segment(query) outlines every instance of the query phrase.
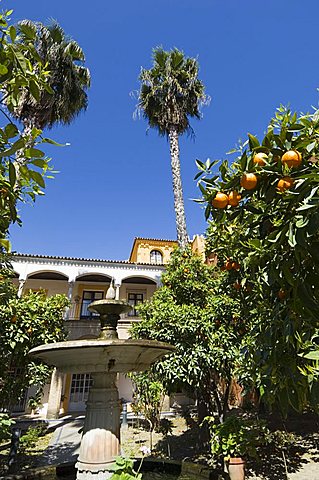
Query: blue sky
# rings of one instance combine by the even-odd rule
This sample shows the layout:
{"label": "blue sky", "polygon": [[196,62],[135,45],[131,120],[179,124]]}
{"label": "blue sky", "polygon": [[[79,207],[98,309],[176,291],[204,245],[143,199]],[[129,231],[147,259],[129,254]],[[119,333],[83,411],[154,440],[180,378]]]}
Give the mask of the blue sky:
{"label": "blue sky", "polygon": [[319,1],[313,0],[165,0],[158,2],[142,0],[76,1],[11,0],[2,2],[2,8],[14,8],[13,22],[26,18],[46,22],[51,18],[56,19],[68,34],[78,41],[86,55],[86,64],[91,70],[92,86],[89,92],[89,107],[71,126],[55,128],[48,135],[60,142],[70,142],[70,147],[47,149],[53,164],[59,173],[54,180],[48,180],[45,197],[39,198],[34,205],[26,205],[21,208],[23,226],[11,228],[11,239],[14,250],[25,253],[116,259],[127,259],[135,236],[176,239],[168,143],[154,131],[146,132],[146,121],[132,119],[136,101],[129,94],[138,88],[138,77],[141,66],[150,68],[152,48],[161,44],[166,50],[177,46],[189,56],[198,56],[200,75],[211,98],[210,106],[203,109],[203,120],[191,122],[197,136],[194,142],[186,137],[181,139],[181,157],[184,194],[189,236],[205,232],[206,226],[202,208],[190,199],[200,196],[193,178],[196,173],[195,159],[222,158],[248,132],[261,136],[279,103],[290,104],[293,109],[305,112],[318,104],[319,69],[318,54],[318,33]]}

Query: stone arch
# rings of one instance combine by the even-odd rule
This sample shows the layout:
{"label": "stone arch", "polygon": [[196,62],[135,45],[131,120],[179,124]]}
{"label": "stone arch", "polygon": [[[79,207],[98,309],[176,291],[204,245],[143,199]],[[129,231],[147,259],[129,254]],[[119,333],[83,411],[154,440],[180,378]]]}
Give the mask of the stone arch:
{"label": "stone arch", "polygon": [[131,275],[122,279],[122,284],[132,284],[137,283],[135,284],[155,285],[156,287],[157,283],[156,280],[153,278],[149,276],[145,275]]}
{"label": "stone arch", "polygon": [[80,274],[76,276],[75,281],[87,282],[98,283],[110,283],[112,276],[103,273],[97,272],[85,272],[87,273]]}
{"label": "stone arch", "polygon": [[66,274],[61,272],[62,271],[54,270],[48,270],[44,269],[42,270],[35,271],[28,273],[28,274],[26,278],[32,280],[32,279],[37,280],[39,279],[44,280],[56,280],[67,281],[70,279],[69,278]]}

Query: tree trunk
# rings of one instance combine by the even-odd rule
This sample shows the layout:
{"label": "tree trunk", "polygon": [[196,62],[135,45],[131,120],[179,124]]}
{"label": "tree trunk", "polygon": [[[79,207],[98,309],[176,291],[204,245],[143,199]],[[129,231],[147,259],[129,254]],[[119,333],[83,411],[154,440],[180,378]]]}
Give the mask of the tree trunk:
{"label": "tree trunk", "polygon": [[180,167],[179,144],[178,133],[176,127],[172,126],[169,132],[170,151],[171,159],[171,165],[173,186],[174,202],[174,206],[176,218],[176,222],[177,236],[178,243],[181,248],[185,248],[188,244],[188,238],[186,224],[182,186]]}
{"label": "tree trunk", "polygon": [[201,396],[197,396],[197,411],[198,419],[199,433],[198,437],[199,443],[199,447],[204,450],[208,450],[210,437],[209,432],[208,423],[204,421],[206,417],[212,414],[206,399]]}
{"label": "tree trunk", "polygon": [[16,181],[15,190],[19,190],[21,186],[21,178],[20,167],[25,164],[26,160],[24,153],[25,148],[31,148],[34,144],[34,140],[30,139],[32,131],[32,130],[34,126],[32,121],[28,120],[30,121],[25,120],[24,123],[24,127],[22,135],[22,137],[25,137],[29,138],[24,149],[19,150],[16,152],[14,165],[16,170]]}

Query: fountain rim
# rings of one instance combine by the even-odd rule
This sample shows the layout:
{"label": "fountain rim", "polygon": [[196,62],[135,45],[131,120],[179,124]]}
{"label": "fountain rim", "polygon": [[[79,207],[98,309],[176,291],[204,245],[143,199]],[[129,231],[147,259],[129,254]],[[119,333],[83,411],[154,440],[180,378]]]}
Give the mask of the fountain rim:
{"label": "fountain rim", "polygon": [[64,341],[60,342],[43,344],[33,348],[29,351],[29,355],[34,355],[41,353],[57,350],[86,348],[99,347],[98,348],[118,345],[122,345],[128,347],[141,347],[141,346],[161,349],[165,349],[172,352],[177,348],[172,345],[165,342],[161,342],[156,340],[142,339],[101,339],[97,338],[95,339],[84,339]]}

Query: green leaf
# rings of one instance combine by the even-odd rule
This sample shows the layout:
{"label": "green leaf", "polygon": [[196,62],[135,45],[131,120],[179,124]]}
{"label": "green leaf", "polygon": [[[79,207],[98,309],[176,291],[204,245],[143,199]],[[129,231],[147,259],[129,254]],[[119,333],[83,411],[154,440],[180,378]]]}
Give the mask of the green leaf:
{"label": "green leaf", "polygon": [[39,88],[37,84],[34,80],[31,79],[29,83],[30,90],[32,95],[36,101],[39,101],[40,96],[40,92]]}
{"label": "green leaf", "polygon": [[6,135],[8,139],[12,138],[18,135],[19,133],[18,128],[12,123],[10,123],[6,125],[4,130]]}
{"label": "green leaf", "polygon": [[58,143],[53,140],[49,138],[46,137],[42,139],[42,142],[45,143],[53,144],[53,145],[61,147],[67,146],[69,144],[62,144]]}
{"label": "green leaf", "polygon": [[43,159],[39,159],[37,158],[33,160],[30,163],[38,167],[43,169],[47,164],[47,161]]}
{"label": "green leaf", "polygon": [[39,172],[33,170],[29,170],[29,174],[32,179],[40,186],[43,188],[45,188],[45,184],[44,180],[42,176]]}
{"label": "green leaf", "polygon": [[9,180],[12,187],[14,187],[16,182],[16,170],[14,165],[11,161],[9,164]]}
{"label": "green leaf", "polygon": [[9,240],[5,239],[0,239],[0,245],[2,245],[4,249],[8,252],[10,252],[11,248],[11,244],[10,244]]}
{"label": "green leaf", "polygon": [[27,158],[38,157],[42,157],[44,156],[44,152],[38,149],[34,148],[29,148],[25,150],[25,155]]}
{"label": "green leaf", "polygon": [[315,351],[313,351],[308,353],[304,355],[302,355],[304,359],[305,358],[310,360],[314,360],[319,361],[319,350]]}
{"label": "green leaf", "polygon": [[309,153],[314,149],[316,145],[316,141],[313,142],[307,145],[306,149]]}
{"label": "green leaf", "polygon": [[291,247],[295,247],[297,243],[296,241],[294,227],[293,223],[292,222],[289,224],[288,241],[288,242]]}
{"label": "green leaf", "polygon": [[290,125],[287,129],[287,131],[291,132],[303,130],[305,127],[304,125],[298,124],[292,124],[294,125]]}
{"label": "green leaf", "polygon": [[251,151],[255,149],[255,148],[260,146],[259,140],[253,135],[249,133],[248,132],[249,142],[250,149]]}
{"label": "green leaf", "polygon": [[9,28],[9,34],[12,42],[14,43],[17,35],[16,29],[15,27],[11,25]]}
{"label": "green leaf", "polygon": [[23,73],[24,75],[27,69],[27,64],[26,59],[23,54],[19,51],[15,49],[11,49],[13,50],[13,53],[19,66]]}
{"label": "green leaf", "polygon": [[5,65],[1,64],[0,65],[0,75],[6,75],[8,73],[8,69]]}

